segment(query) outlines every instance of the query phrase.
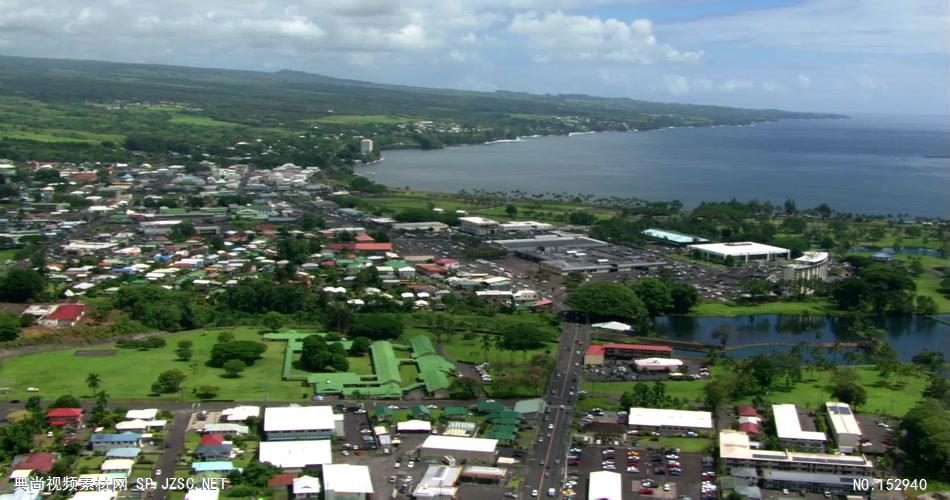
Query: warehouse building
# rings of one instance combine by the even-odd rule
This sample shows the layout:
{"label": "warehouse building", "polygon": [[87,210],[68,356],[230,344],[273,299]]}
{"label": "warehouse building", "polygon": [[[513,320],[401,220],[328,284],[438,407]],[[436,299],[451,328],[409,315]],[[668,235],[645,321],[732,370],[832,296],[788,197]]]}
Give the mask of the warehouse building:
{"label": "warehouse building", "polygon": [[550,231],[554,229],[553,225],[546,223],[531,221],[511,221],[511,222],[499,224],[501,231],[508,232],[528,233],[537,232]]}
{"label": "warehouse building", "polygon": [[457,467],[441,465],[430,465],[417,485],[413,492],[413,497],[440,500],[451,499],[456,497],[458,489],[456,484],[462,471],[462,467]]}
{"label": "warehouse building", "polygon": [[369,468],[363,465],[337,464],[323,465],[322,472],[324,496],[324,500],[368,500],[373,498],[374,490]]}
{"label": "warehouse building", "polygon": [[769,261],[781,258],[786,259],[790,258],[790,250],[774,246],[751,242],[732,242],[726,243],[693,244],[688,246],[689,250],[703,258],[722,261],[747,262],[751,260],[764,260]]}
{"label": "warehouse building", "polygon": [[699,432],[713,430],[712,413],[704,411],[693,411],[645,408],[630,408],[628,415],[628,425],[633,429],[661,430],[672,431],[692,431]]}
{"label": "warehouse building", "polygon": [[802,429],[801,424],[796,406],[792,404],[773,405],[773,417],[778,438],[783,447],[805,451],[824,451],[826,440],[825,433],[814,431],[806,431]]}
{"label": "warehouse building", "polygon": [[325,438],[317,440],[285,441],[265,441],[259,443],[259,462],[267,462],[285,471],[302,471],[305,467],[320,466],[332,463],[331,442]]}
{"label": "warehouse building", "polygon": [[459,463],[470,463],[491,465],[495,462],[497,451],[498,441],[494,439],[472,438],[448,436],[430,435],[423,443],[420,450],[422,457],[427,458],[441,459],[446,456],[454,457]]}
{"label": "warehouse building", "polygon": [[643,373],[652,373],[665,372],[670,373],[677,372],[684,364],[682,360],[670,358],[642,358],[633,361],[633,365],[636,371]]}
{"label": "warehouse building", "polygon": [[264,429],[265,439],[269,441],[290,440],[329,439],[333,436],[344,436],[342,415],[335,415],[330,406],[308,406],[306,407],[271,407],[265,409],[264,420]]}
{"label": "warehouse building", "polygon": [[622,476],[618,473],[609,471],[594,471],[589,474],[588,489],[588,500],[623,500]]}
{"label": "warehouse building", "polygon": [[726,468],[739,467],[753,467],[760,471],[769,469],[831,474],[869,476],[873,473],[873,463],[862,455],[833,455],[825,454],[753,449],[748,434],[734,430],[724,430],[719,433],[719,456]]}
{"label": "warehouse building", "polygon": [[603,346],[605,359],[612,360],[626,360],[653,357],[662,357],[671,358],[673,349],[669,346],[654,345],[636,344],[608,343]]}
{"label": "warehouse building", "polygon": [[862,433],[859,425],[849,405],[845,403],[837,402],[827,402],[826,408],[829,424],[837,446],[838,451],[842,453],[851,453],[859,446]]}

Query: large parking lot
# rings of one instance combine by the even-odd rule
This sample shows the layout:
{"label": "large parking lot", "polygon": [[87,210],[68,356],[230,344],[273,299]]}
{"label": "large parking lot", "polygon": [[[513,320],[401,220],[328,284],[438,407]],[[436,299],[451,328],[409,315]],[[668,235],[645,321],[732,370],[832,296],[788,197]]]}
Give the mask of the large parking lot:
{"label": "large parking lot", "polygon": [[[687,496],[694,499],[703,498],[701,488],[704,470],[713,471],[712,465],[704,468],[702,455],[693,453],[677,453],[671,449],[661,449],[643,445],[633,446],[597,446],[575,447],[581,450],[580,459],[576,465],[569,465],[568,474],[578,477],[576,491],[581,497],[586,493],[588,476],[590,472],[601,470],[610,470],[621,474],[625,498],[643,497],[672,499]],[[680,469],[679,475],[671,474],[671,469]]]}

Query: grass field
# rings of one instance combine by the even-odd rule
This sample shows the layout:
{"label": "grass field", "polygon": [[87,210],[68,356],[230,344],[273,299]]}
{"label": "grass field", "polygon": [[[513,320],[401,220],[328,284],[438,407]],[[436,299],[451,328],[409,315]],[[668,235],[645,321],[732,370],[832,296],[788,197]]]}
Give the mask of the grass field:
{"label": "grass field", "polygon": [[216,120],[210,117],[188,114],[175,113],[171,118],[169,122],[177,124],[198,126],[217,127],[233,127],[238,126],[238,124],[230,122]]}
{"label": "grass field", "polygon": [[4,263],[14,259],[17,252],[17,249],[7,249],[5,250],[0,250],[0,263]]}
{"label": "grass field", "polygon": [[[398,191],[389,193],[385,196],[367,199],[371,204],[397,211],[409,209],[428,209],[430,201],[437,208],[441,208],[447,212],[458,210],[465,210],[471,215],[483,216],[503,221],[531,219],[546,222],[566,222],[568,213],[576,211],[582,211],[590,213],[601,219],[613,216],[615,211],[609,209],[586,206],[567,202],[514,200],[506,203],[498,202],[496,206],[475,205],[464,201],[457,194],[416,191]],[[505,213],[508,204],[515,206],[519,210],[514,218]]]}
{"label": "grass field", "polygon": [[411,118],[387,115],[335,115],[333,116],[322,117],[311,121],[318,123],[330,124],[351,125],[384,124],[397,124],[411,122]]}
{"label": "grass field", "polygon": [[49,128],[37,129],[23,129],[0,125],[0,138],[4,138],[53,143],[98,143],[104,141],[112,141],[118,143],[122,141],[123,137],[115,134],[103,134],[73,130]]}
{"label": "grass field", "polygon": [[[917,287],[916,294],[928,296],[934,299],[938,308],[938,313],[946,313],[950,312],[950,298],[939,292],[939,285],[946,272],[941,270],[950,270],[950,259],[930,256],[920,256],[921,263],[925,271],[919,276],[913,279]],[[899,254],[894,256],[894,259],[908,265],[912,256],[907,255]],[[856,255],[870,255],[865,253]]]}
{"label": "grass field", "polygon": [[[8,397],[24,399],[31,394],[24,390],[31,385],[40,389],[40,394],[49,401],[65,393],[88,398],[90,393],[84,382],[88,373],[98,373],[102,379],[101,389],[106,391],[113,400],[179,400],[179,394],[169,394],[158,397],[149,397],[151,385],[162,371],[177,368],[186,374],[183,396],[185,400],[195,400],[191,390],[200,385],[211,385],[219,387],[218,399],[252,400],[274,399],[285,400],[298,400],[309,396],[311,391],[296,382],[283,382],[280,377],[284,347],[284,342],[267,342],[268,349],[260,360],[245,370],[239,378],[230,379],[222,377],[223,370],[205,365],[219,331],[196,330],[167,336],[167,347],[145,351],[118,349],[116,356],[100,357],[79,357],[74,355],[75,349],[53,351],[29,355],[7,360],[0,367],[0,378],[13,388]],[[191,363],[177,361],[174,352],[176,342],[185,339],[193,340],[194,357]],[[261,340],[255,328],[231,328],[236,340]]]}
{"label": "grass field", "polygon": [[361,375],[372,375],[373,373],[372,364],[369,355],[358,356],[360,357],[348,356],[347,359],[349,362],[349,371]]}
{"label": "grass field", "polygon": [[729,303],[703,302],[691,310],[690,315],[699,316],[739,316],[759,314],[834,314],[834,309],[828,301],[815,299],[807,301],[787,302],[773,302],[751,305]]}
{"label": "grass field", "polygon": [[712,440],[707,438],[687,438],[665,437],[660,437],[658,441],[647,440],[641,439],[639,444],[652,447],[679,448],[684,453],[709,453],[712,445]]}
{"label": "grass field", "polygon": [[[867,403],[858,410],[867,414],[902,416],[921,399],[921,395],[927,384],[926,377],[907,377],[902,379],[892,378],[891,384],[883,384],[875,368],[870,366],[854,367],[858,375],[858,382],[864,386],[867,392]],[[832,376],[831,372],[804,370],[803,381],[793,386],[790,390],[775,389],[765,398],[776,404],[791,403],[803,407],[816,408],[831,398],[828,388]],[[598,405],[587,406],[586,401],[596,398],[605,398],[612,402],[602,408],[615,407],[620,395],[637,383],[651,384],[654,382],[595,382],[583,381],[581,387],[589,393],[584,406],[588,409]],[[668,396],[699,404],[703,397],[703,387],[709,382],[705,380],[690,380],[688,381],[664,382]],[[715,379],[717,371],[724,368],[713,367],[712,374]],[[747,403],[751,400],[745,400],[738,403]]]}

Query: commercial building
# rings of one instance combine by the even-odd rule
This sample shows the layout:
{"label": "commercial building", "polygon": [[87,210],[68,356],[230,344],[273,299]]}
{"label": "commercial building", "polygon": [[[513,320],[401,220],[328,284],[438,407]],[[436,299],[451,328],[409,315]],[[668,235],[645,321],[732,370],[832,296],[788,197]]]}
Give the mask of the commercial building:
{"label": "commercial building", "polygon": [[370,139],[365,139],[365,138],[360,141],[360,150],[361,154],[368,154],[372,152],[374,147],[374,142]]}
{"label": "commercial building", "polygon": [[590,344],[585,352],[584,361],[584,365],[603,365],[605,358],[605,350],[603,345]]}
{"label": "commercial building", "polygon": [[849,405],[845,403],[837,402],[827,402],[825,406],[830,427],[836,443],[839,452],[846,453],[851,453],[859,446],[862,433],[859,425]]}
{"label": "commercial building", "polygon": [[687,246],[691,251],[701,257],[711,260],[727,261],[731,259],[735,262],[747,262],[751,260],[774,260],[779,258],[786,259],[790,258],[790,250],[769,245],[751,242],[732,242],[726,243],[693,244]]}
{"label": "commercial building", "polygon": [[524,233],[550,231],[555,229],[553,225],[546,223],[531,221],[512,221],[507,223],[503,223],[499,225],[500,230],[504,232],[515,232]]}
{"label": "commercial building", "polygon": [[321,466],[332,463],[331,442],[325,439],[318,440],[286,441],[264,441],[259,444],[259,461],[267,462],[286,471],[299,471],[309,466]]}
{"label": "commercial building", "polygon": [[659,229],[650,228],[642,231],[642,234],[658,242],[672,246],[683,246],[710,242],[706,239],[681,233]]}
{"label": "commercial building", "polygon": [[825,454],[753,449],[748,434],[734,430],[724,430],[719,432],[719,446],[720,458],[726,467],[753,467],[759,470],[785,470],[802,472],[858,475],[863,477],[871,475],[873,468],[872,462],[862,455],[833,455]]}
{"label": "commercial building", "polygon": [[672,347],[668,346],[634,344],[612,343],[604,344],[604,358],[610,360],[626,360],[653,357],[664,357],[668,358],[672,357]]}
{"label": "commercial building", "polygon": [[623,491],[621,474],[609,471],[594,471],[589,474],[588,489],[588,500],[623,500]]}
{"label": "commercial building", "polygon": [[805,284],[810,281],[823,281],[827,277],[829,266],[829,254],[826,252],[805,252],[802,256],[798,258],[792,263],[786,266],[784,273],[784,280],[788,282],[800,284],[801,291],[809,293],[813,291]]}
{"label": "commercial building", "polygon": [[271,407],[265,409],[264,418],[264,429],[265,439],[269,441],[319,439],[329,439],[334,435],[343,436],[343,421],[337,419],[330,406],[308,406],[306,407]]}
{"label": "commercial building", "polygon": [[455,498],[458,491],[456,485],[463,468],[443,465],[430,465],[417,485],[413,492],[413,497],[440,500]]}
{"label": "commercial building", "polygon": [[437,232],[442,232],[448,229],[449,226],[441,222],[409,222],[407,223],[395,223],[391,226],[393,230],[402,231],[414,231]]}
{"label": "commercial building", "polygon": [[362,465],[334,464],[323,466],[322,470],[324,495],[324,500],[367,500],[372,498],[374,491],[369,468]]}
{"label": "commercial building", "polygon": [[684,365],[683,361],[671,358],[644,358],[634,360],[633,363],[635,370],[639,372],[653,373],[660,372],[676,372]]}
{"label": "commercial building", "polygon": [[801,424],[796,406],[792,404],[773,405],[773,418],[777,435],[783,447],[805,451],[823,451],[827,440],[824,433],[815,431],[806,431],[802,429]]}
{"label": "commercial building", "polygon": [[502,240],[494,242],[510,251],[547,253],[577,249],[602,248],[610,245],[606,242],[571,233],[563,232],[556,232],[553,234],[548,234],[535,236],[531,238]]}
{"label": "commercial building", "polygon": [[711,412],[661,409],[649,408],[630,408],[628,415],[628,425],[634,429],[662,430],[673,431],[694,431],[699,432],[713,430],[712,416]]}
{"label": "commercial building", "polygon": [[499,229],[499,222],[489,219],[473,216],[468,217],[460,217],[459,219],[461,231],[478,236],[488,236],[496,234]]}
{"label": "commercial building", "polygon": [[775,470],[763,470],[763,487],[779,490],[786,489],[798,491],[803,490],[819,493],[827,491],[833,494],[849,495],[854,494],[853,484],[854,480],[863,478],[863,476],[854,474],[840,474]]}
{"label": "commercial building", "polygon": [[441,459],[445,456],[451,456],[461,463],[493,464],[496,458],[498,441],[494,439],[472,438],[448,436],[430,435],[423,443],[420,450],[421,455],[425,458],[432,458]]}

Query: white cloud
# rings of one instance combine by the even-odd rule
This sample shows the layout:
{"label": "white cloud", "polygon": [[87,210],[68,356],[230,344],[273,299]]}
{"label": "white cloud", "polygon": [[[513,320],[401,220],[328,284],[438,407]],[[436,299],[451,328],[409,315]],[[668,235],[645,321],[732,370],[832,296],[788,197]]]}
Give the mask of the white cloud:
{"label": "white cloud", "polygon": [[727,42],[756,47],[781,47],[829,52],[884,53],[927,53],[944,54],[948,52],[947,31],[950,19],[946,0],[807,0],[790,6],[749,10],[737,14],[672,24],[664,28],[661,33],[681,43],[704,44],[711,42]]}
{"label": "white cloud", "polygon": [[801,89],[810,89],[812,81],[809,76],[800,73],[797,77],[798,84]]}
{"label": "white cloud", "polygon": [[685,76],[672,74],[662,75],[659,81],[654,87],[667,92],[672,95],[683,95],[690,92],[690,85],[689,81]]}
{"label": "white cloud", "polygon": [[537,61],[584,61],[641,64],[649,64],[657,62],[693,62],[702,58],[702,51],[681,52],[667,44],[659,44],[654,35],[652,22],[646,19],[638,19],[628,23],[612,18],[606,19],[577,15],[570,15],[557,11],[541,15],[533,11],[515,15],[508,27],[509,31],[526,39]]}
{"label": "white cloud", "polygon": [[749,90],[755,88],[756,84],[752,80],[736,79],[730,79],[720,84],[718,88],[722,91],[727,92],[734,92],[742,90]]}
{"label": "white cloud", "polygon": [[782,86],[773,81],[764,81],[760,83],[761,88],[767,92],[773,92],[782,89]]}

